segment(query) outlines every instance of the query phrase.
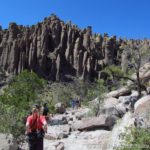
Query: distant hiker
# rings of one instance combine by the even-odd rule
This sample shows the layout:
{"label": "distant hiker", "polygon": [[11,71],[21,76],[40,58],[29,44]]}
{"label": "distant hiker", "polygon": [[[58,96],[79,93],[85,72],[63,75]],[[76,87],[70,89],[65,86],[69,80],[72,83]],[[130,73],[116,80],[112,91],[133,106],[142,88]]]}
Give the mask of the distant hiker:
{"label": "distant hiker", "polygon": [[73,98],[71,101],[71,105],[73,109],[74,109],[76,105],[76,102]]}
{"label": "distant hiker", "polygon": [[79,98],[79,107],[81,107],[81,98]]}
{"label": "distant hiker", "polygon": [[80,105],[80,102],[78,97],[76,100],[76,109],[78,109]]}
{"label": "distant hiker", "polygon": [[43,104],[43,111],[42,109],[43,113],[43,117],[44,115],[45,117],[48,122],[49,118],[49,109],[46,102]]}
{"label": "distant hiker", "polygon": [[34,105],[32,109],[32,115],[28,116],[26,123],[26,134],[28,138],[29,150],[43,150],[43,140],[45,132],[47,132],[47,123],[45,117],[46,116],[41,115],[40,112],[40,106],[38,105]]}

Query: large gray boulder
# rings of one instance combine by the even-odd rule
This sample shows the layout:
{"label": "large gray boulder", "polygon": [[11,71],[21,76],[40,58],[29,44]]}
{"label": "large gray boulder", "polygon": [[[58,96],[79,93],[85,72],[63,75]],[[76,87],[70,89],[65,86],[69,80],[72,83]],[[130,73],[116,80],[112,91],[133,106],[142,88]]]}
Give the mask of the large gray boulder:
{"label": "large gray boulder", "polygon": [[119,103],[119,100],[115,98],[111,97],[107,99],[105,99],[104,104],[102,110],[103,113],[108,115],[112,115],[120,118],[123,117],[124,113],[125,115],[126,109],[126,108],[124,104],[123,103]]}
{"label": "large gray boulder", "polygon": [[146,95],[148,96],[145,96],[140,99],[135,103],[134,108],[134,113],[140,115],[147,113],[148,113],[150,106],[150,95]]}
{"label": "large gray boulder", "polygon": [[83,118],[81,122],[78,122],[72,125],[74,126],[72,128],[75,130],[84,131],[91,130],[102,129],[111,130],[113,126],[114,125],[116,120],[115,117],[104,115],[102,115],[98,117],[84,118]]}
{"label": "large gray boulder", "polygon": [[103,109],[103,113],[108,115],[112,115],[117,117],[122,118],[123,116],[126,112],[126,107],[122,104],[119,104],[109,107]]}
{"label": "large gray boulder", "polygon": [[52,126],[48,126],[48,129],[46,134],[45,135],[45,139],[50,140],[55,140],[60,139],[67,138],[71,131],[71,129],[69,125],[67,123],[66,125],[62,125]]}
{"label": "large gray boulder", "polygon": [[131,94],[131,89],[128,88],[130,87],[125,86],[127,87],[124,87],[120,89],[113,91],[112,91],[105,96],[110,97],[112,97],[117,98],[121,96],[126,96]]}
{"label": "large gray boulder", "polygon": [[140,99],[135,103],[134,108],[134,109],[135,125],[139,127],[150,128],[150,95],[146,95],[148,96],[145,96]]}

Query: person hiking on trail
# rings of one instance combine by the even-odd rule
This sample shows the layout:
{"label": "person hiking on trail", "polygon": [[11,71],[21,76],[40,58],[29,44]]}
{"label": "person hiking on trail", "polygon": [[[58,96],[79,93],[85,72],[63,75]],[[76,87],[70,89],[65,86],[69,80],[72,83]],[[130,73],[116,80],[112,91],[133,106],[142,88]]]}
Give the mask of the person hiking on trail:
{"label": "person hiking on trail", "polygon": [[38,105],[34,105],[32,109],[32,114],[27,117],[26,126],[26,133],[28,141],[29,146],[29,150],[43,150],[43,141],[44,135],[47,131],[47,123],[45,117],[46,116],[40,115],[40,106]]}
{"label": "person hiking on trail", "polygon": [[76,103],[76,102],[73,98],[71,101],[71,105],[74,110]]}
{"label": "person hiking on trail", "polygon": [[47,121],[49,120],[49,109],[46,102],[43,104],[43,117],[44,115]]}
{"label": "person hiking on trail", "polygon": [[78,109],[80,104],[79,98],[77,98],[76,101],[76,109]]}

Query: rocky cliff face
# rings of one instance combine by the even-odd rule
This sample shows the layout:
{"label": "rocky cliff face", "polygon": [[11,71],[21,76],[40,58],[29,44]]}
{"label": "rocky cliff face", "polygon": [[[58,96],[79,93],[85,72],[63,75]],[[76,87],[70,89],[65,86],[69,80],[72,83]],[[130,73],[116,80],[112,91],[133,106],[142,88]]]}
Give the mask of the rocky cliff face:
{"label": "rocky cliff face", "polygon": [[[101,72],[103,68],[107,65],[112,64],[121,64],[124,68],[127,59],[126,54],[122,52],[121,45],[128,41],[126,40],[119,39],[117,40],[115,36],[110,38],[106,33],[102,36],[98,34],[93,34],[91,26],[81,30],[75,25],[70,22],[66,23],[66,24],[53,14],[50,18],[45,18],[43,22],[37,24],[30,27],[19,26],[15,23],[10,23],[9,28],[5,30],[0,29],[0,65],[3,70],[10,74],[17,74],[26,69],[34,71],[40,75],[50,80],[58,81],[67,79],[67,75],[71,75],[79,77],[83,79],[93,80],[95,78],[101,78]],[[131,40],[132,45],[143,45],[150,46],[150,41],[146,40],[142,41],[138,40]]]}

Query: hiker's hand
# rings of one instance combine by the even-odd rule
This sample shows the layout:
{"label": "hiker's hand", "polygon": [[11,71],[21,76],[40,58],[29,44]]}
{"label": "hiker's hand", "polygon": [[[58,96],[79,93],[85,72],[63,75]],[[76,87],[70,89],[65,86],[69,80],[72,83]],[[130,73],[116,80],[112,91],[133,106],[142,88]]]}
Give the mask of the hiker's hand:
{"label": "hiker's hand", "polygon": [[28,133],[28,131],[25,131],[25,135],[29,134]]}
{"label": "hiker's hand", "polygon": [[47,127],[45,127],[44,130],[45,133],[47,133]]}

